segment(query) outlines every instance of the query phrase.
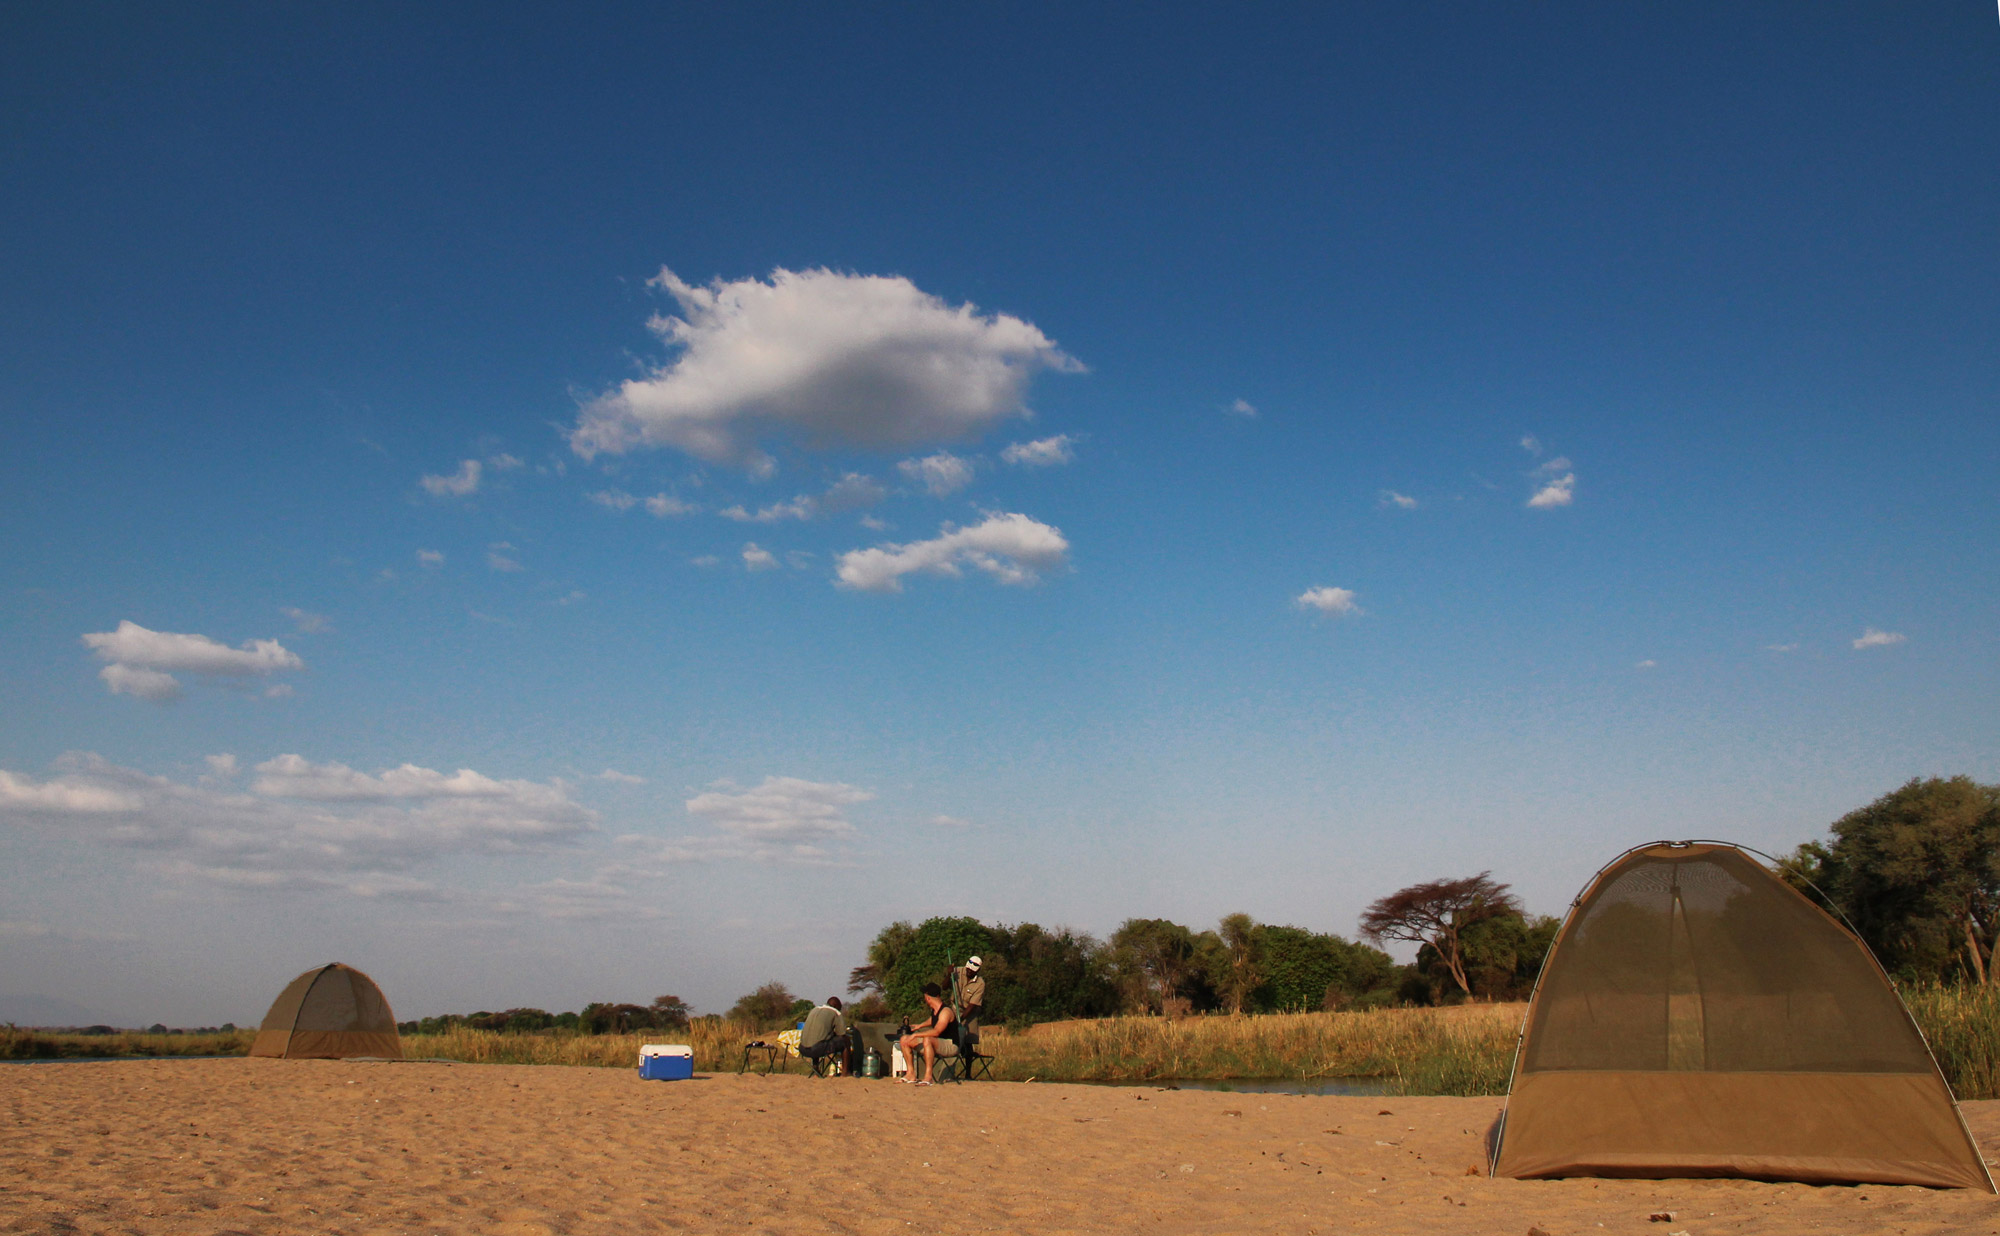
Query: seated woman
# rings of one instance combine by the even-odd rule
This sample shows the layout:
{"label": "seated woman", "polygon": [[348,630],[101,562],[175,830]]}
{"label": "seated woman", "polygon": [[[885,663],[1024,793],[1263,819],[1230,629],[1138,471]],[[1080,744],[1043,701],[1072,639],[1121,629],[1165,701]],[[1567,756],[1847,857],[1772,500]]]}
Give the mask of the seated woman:
{"label": "seated woman", "polygon": [[[944,1001],[938,984],[930,983],[922,988],[922,997],[931,1014],[930,1020],[900,1036],[899,1044],[907,1060],[912,1074],[916,1073],[917,1055],[921,1050],[924,1063],[923,1077],[913,1084],[932,1085],[936,1059],[940,1057],[951,1058],[958,1054],[953,1027],[954,1012]],[[911,1077],[900,1079],[909,1083]]]}

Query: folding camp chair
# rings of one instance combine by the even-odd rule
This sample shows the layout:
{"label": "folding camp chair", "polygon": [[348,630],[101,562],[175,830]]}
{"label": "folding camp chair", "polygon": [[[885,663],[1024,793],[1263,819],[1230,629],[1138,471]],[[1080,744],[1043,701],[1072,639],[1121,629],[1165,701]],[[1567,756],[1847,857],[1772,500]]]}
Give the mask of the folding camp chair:
{"label": "folding camp chair", "polygon": [[939,1059],[939,1067],[943,1072],[943,1080],[955,1082],[976,1079],[982,1076],[990,1077],[990,1067],[996,1057],[978,1051],[979,1033],[960,1020],[952,1027],[952,1038],[957,1051],[956,1056]]}
{"label": "folding camp chair", "polygon": [[833,1076],[831,1070],[834,1064],[840,1061],[848,1049],[849,1037],[844,1035],[832,1037],[810,1049],[802,1049],[800,1054],[808,1063],[813,1077]]}

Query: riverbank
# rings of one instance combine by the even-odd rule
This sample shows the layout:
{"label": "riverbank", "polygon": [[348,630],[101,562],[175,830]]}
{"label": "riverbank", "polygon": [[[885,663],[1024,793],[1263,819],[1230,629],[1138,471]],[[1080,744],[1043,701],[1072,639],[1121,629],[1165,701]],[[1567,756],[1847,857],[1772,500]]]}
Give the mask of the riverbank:
{"label": "riverbank", "polygon": [[[417,1231],[452,1236],[609,1236],[638,1231],[908,1234],[1156,1232],[1171,1236],[1247,1232],[1423,1234],[1440,1231],[1597,1233],[1899,1231],[1917,1236],[1991,1229],[1995,1203],[1989,1195],[1888,1187],[1811,1187],[1743,1181],[1493,1180],[1480,1175],[1482,1136],[1500,1106],[1496,1099],[1296,1097],[1039,1084],[913,1087],[878,1081],[723,1075],[676,1083],[640,1082],[631,1071],[243,1059],[69,1064],[12,1071],[0,1091],[0,1231],[246,1233]],[[1966,1114],[1990,1157],[2000,1148],[2000,1104],[1971,1103]]]}

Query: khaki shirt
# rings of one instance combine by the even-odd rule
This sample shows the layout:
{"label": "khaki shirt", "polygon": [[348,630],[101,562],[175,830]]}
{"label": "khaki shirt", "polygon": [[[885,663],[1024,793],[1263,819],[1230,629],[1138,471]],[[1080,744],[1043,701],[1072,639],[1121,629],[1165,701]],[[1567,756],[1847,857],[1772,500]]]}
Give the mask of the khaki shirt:
{"label": "khaki shirt", "polygon": [[986,984],[983,975],[975,973],[968,975],[961,967],[960,972],[960,1005],[967,1013],[976,1015],[976,1011],[982,1009]]}
{"label": "khaki shirt", "polygon": [[807,1015],[800,1036],[800,1048],[812,1047],[835,1035],[846,1033],[848,1028],[844,1014],[826,1005],[814,1007]]}

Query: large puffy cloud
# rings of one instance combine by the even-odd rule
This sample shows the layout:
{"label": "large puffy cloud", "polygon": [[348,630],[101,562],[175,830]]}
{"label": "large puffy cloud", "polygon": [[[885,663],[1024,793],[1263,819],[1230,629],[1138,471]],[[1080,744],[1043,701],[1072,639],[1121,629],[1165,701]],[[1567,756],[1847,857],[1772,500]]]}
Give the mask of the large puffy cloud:
{"label": "large puffy cloud", "polygon": [[1024,411],[1023,394],[1039,370],[1078,371],[1082,368],[1034,325],[1007,314],[982,315],[971,305],[952,306],[904,278],[778,269],[767,282],[753,278],[694,287],[664,268],[650,284],[671,294],[681,314],[656,316],[649,326],[679,353],[670,363],[585,405],[569,441],[584,458],[664,445],[711,462],[767,471],[773,466],[758,439],[777,430],[799,434],[810,445],[908,446],[963,439]]}
{"label": "large puffy cloud", "polygon": [[975,526],[955,529],[947,524],[937,538],[901,544],[892,543],[843,553],[837,561],[837,584],[860,591],[900,592],[902,576],[920,572],[958,576],[962,565],[970,565],[1007,584],[1031,584],[1043,573],[1065,565],[1070,545],[1059,530],[1022,514],[992,514]]}
{"label": "large puffy cloud", "polygon": [[428,863],[457,854],[516,854],[571,844],[595,829],[596,813],[572,800],[563,782],[498,781],[467,770],[449,775],[407,764],[372,777],[336,764],[314,764],[292,754],[262,763],[249,793],[238,793],[210,777],[189,785],[113,764],[94,754],[70,754],[58,761],[59,776],[41,782],[0,770],[0,825],[62,824],[65,834],[149,853],[168,875],[227,886],[251,888],[340,888],[360,895],[436,896],[436,888],[413,872]]}
{"label": "large puffy cloud", "polygon": [[251,677],[304,668],[304,662],[275,639],[254,639],[234,648],[203,635],[152,630],[126,619],[113,631],[83,634],[81,641],[106,663],[99,675],[113,693],[125,693],[159,702],[179,696],[181,687],[173,672],[187,672],[212,677]]}

